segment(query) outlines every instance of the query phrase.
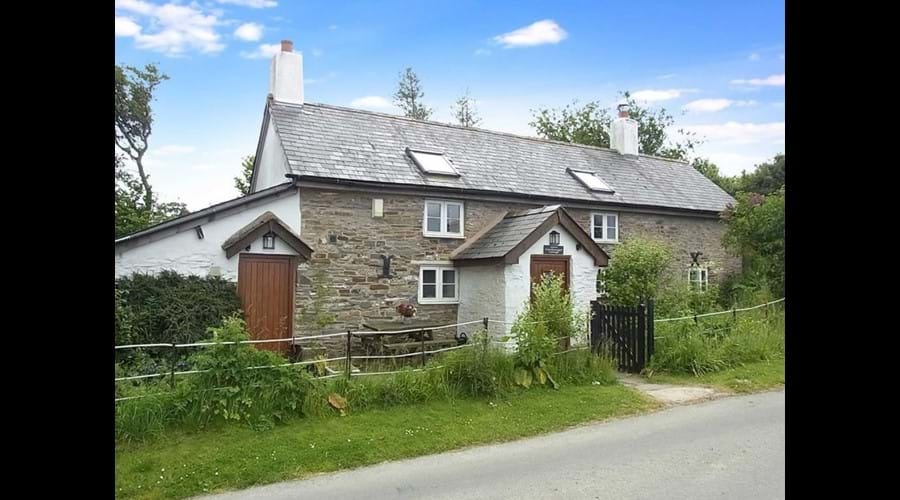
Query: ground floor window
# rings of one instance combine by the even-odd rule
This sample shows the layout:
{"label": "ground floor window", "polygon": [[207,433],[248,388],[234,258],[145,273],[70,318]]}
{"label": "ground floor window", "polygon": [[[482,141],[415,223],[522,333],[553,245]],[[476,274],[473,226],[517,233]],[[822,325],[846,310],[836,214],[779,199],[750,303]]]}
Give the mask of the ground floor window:
{"label": "ground floor window", "polygon": [[708,287],[708,268],[703,266],[692,266],[688,271],[688,278],[692,289],[696,291],[706,291]]}
{"label": "ground floor window", "polygon": [[427,266],[420,267],[419,286],[419,292],[418,303],[458,303],[458,271],[451,267]]}

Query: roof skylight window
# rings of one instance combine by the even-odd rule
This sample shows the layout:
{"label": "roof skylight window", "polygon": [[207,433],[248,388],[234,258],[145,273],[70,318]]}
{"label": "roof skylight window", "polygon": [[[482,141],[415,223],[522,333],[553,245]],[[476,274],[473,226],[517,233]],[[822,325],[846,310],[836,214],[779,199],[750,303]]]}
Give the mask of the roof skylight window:
{"label": "roof skylight window", "polygon": [[611,193],[615,192],[609,185],[598,176],[595,173],[583,171],[578,171],[569,169],[569,173],[570,173],[590,190],[595,191]]}
{"label": "roof skylight window", "polygon": [[442,153],[427,151],[413,150],[407,147],[406,151],[420,169],[427,174],[433,174],[453,176],[458,176],[460,175],[446,157]]}

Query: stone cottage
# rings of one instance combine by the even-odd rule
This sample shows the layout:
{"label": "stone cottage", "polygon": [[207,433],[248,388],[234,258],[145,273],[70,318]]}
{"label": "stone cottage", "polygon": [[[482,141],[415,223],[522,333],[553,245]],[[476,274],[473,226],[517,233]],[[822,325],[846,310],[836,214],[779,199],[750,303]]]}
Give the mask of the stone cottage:
{"label": "stone cottage", "polygon": [[511,322],[529,298],[530,284],[547,271],[561,272],[579,308],[596,299],[598,271],[607,264],[619,242],[634,235],[657,236],[669,242],[675,252],[677,271],[702,286],[740,269],[740,260],[727,254],[720,243],[724,228],[718,214],[734,199],[685,162],[638,154],[638,125],[623,108],[612,124],[610,149],[558,142],[304,101],[301,55],[286,40],[273,60],[249,194],[116,240],[116,275],[169,269],[199,275],[218,274],[237,281],[252,333],[261,339],[314,333],[307,319],[311,310],[331,316],[331,328],[357,329],[368,320],[397,318],[397,303],[416,303],[418,317],[439,325],[486,318]]}

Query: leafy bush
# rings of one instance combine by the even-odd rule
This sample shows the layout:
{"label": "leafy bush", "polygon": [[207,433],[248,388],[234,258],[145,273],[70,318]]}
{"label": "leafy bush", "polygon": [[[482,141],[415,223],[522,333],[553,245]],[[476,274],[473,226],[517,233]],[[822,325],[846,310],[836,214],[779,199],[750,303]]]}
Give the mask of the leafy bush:
{"label": "leafy bush", "polygon": [[605,284],[609,303],[615,305],[634,305],[640,303],[643,298],[656,298],[660,289],[664,286],[667,271],[672,259],[671,252],[668,245],[660,241],[638,237],[633,237],[624,241],[617,247],[614,255],[604,273]]}
{"label": "leafy bush", "polygon": [[531,300],[526,302],[523,310],[517,317],[511,329],[516,342],[516,350],[514,359],[517,370],[515,376],[517,384],[527,387],[534,381],[542,385],[548,382],[556,389],[558,384],[547,370],[549,358],[559,350],[561,340],[570,339],[575,343],[586,339],[587,316],[575,311],[571,295],[563,290],[562,275],[551,273],[544,276],[539,283],[533,286]]}
{"label": "leafy bush", "polygon": [[654,310],[656,318],[676,317],[694,314],[702,314],[719,310],[719,292],[716,286],[712,285],[705,291],[693,289],[687,282],[678,281],[668,285],[658,293]]}
{"label": "leafy bush", "polygon": [[721,214],[726,223],[726,231],[723,237],[723,244],[736,255],[743,257],[746,263],[750,263],[755,273],[764,274],[773,293],[780,296],[784,291],[785,211],[785,191],[783,185],[780,189],[768,195],[741,192],[736,195],[737,204],[730,206]]}
{"label": "leafy bush", "polygon": [[550,369],[560,381],[576,385],[587,384],[611,385],[616,383],[616,366],[612,359],[605,356],[599,356],[593,353],[588,349],[580,349],[560,354],[552,357],[549,363]]}
{"label": "leafy bush", "polygon": [[217,277],[184,276],[172,271],[164,271],[156,275],[136,274],[116,280],[116,342],[128,340],[133,343],[188,343],[198,341],[206,336],[208,326],[220,323],[224,317],[231,316],[239,312],[241,305],[234,283]]}

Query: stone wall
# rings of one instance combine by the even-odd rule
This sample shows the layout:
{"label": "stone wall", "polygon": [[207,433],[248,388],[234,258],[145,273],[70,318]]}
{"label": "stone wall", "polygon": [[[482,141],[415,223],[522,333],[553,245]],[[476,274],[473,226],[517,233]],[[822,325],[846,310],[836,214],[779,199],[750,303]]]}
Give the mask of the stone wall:
{"label": "stone wall", "polygon": [[[690,252],[703,252],[698,262],[709,267],[709,284],[719,283],[726,275],[741,271],[741,259],[727,253],[720,241],[725,230],[724,223],[717,219],[670,215],[662,215],[606,210],[602,212],[614,212],[619,214],[619,242],[637,235],[661,239],[669,244],[673,254],[673,263],[671,271],[687,279],[686,272],[692,261]],[[590,234],[591,228],[591,210],[581,209],[568,209],[569,214]],[[599,244],[613,260],[617,244]]]}
{"label": "stone wall", "polygon": [[[359,328],[366,319],[390,319],[398,317],[394,307],[403,300],[416,304],[419,318],[449,324],[457,322],[458,305],[454,304],[417,304],[419,266],[418,261],[446,261],[453,250],[463,243],[464,239],[427,238],[421,233],[425,196],[416,196],[301,188],[300,203],[302,214],[301,238],[314,249],[311,261],[299,265],[296,291],[298,316],[295,331],[298,335],[318,333],[319,329],[300,321],[301,314],[318,309],[334,316],[334,322],[325,330],[334,331]],[[740,270],[740,260],[726,254],[720,242],[724,227],[718,220],[683,216],[657,215],[619,211],[620,240],[639,234],[658,236],[669,242],[674,250],[675,268],[682,273],[690,265],[690,251],[703,251],[701,261],[710,266],[710,282],[715,283],[724,274]],[[536,207],[506,203],[463,200],[464,204],[464,237],[470,238],[489,221],[504,211]],[[569,213],[590,233],[590,209],[569,209]],[[394,255],[391,266],[392,278],[382,278],[382,255]],[[384,199],[383,218],[372,217],[372,198]],[[616,244],[601,245],[613,257]],[[321,282],[320,293],[316,293],[315,281]]]}

